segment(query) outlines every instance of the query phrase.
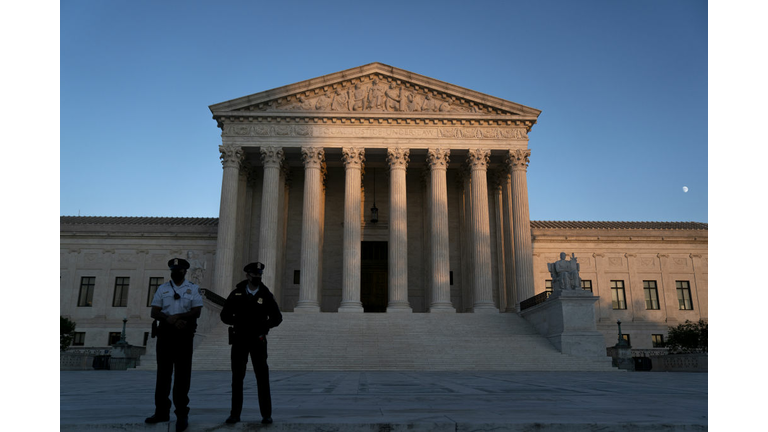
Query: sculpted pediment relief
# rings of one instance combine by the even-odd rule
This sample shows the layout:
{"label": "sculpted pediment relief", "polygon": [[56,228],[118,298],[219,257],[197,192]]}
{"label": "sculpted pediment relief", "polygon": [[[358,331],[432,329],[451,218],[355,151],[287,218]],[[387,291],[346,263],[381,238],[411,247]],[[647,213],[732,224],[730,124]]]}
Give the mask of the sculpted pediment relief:
{"label": "sculpted pediment relief", "polygon": [[503,111],[448,94],[439,92],[386,77],[375,76],[370,78],[365,77],[351,81],[345,81],[333,85],[306,91],[299,94],[291,95],[244,108],[245,110],[274,111],[361,113],[365,112],[378,113],[390,112],[395,113],[448,113],[509,115],[514,113]]}
{"label": "sculpted pediment relief", "polygon": [[213,114],[231,115],[237,113],[285,113],[350,115],[396,113],[435,114],[454,115],[515,116],[533,120],[540,114],[538,110],[453,85],[379,63],[371,64],[282,87],[211,106]]}

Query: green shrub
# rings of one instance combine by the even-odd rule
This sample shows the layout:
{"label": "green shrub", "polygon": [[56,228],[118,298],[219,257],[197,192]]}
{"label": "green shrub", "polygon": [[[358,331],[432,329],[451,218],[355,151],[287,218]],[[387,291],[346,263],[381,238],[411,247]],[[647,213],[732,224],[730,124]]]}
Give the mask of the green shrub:
{"label": "green shrub", "polygon": [[669,348],[669,353],[708,353],[708,342],[707,338],[708,324],[705,320],[700,320],[695,323],[687,320],[683,323],[675,327],[669,327],[668,332],[668,337],[665,346]]}
{"label": "green shrub", "polygon": [[60,317],[60,349],[63,353],[71,344],[73,340],[74,336],[74,332],[76,327],[76,323],[64,317]]}

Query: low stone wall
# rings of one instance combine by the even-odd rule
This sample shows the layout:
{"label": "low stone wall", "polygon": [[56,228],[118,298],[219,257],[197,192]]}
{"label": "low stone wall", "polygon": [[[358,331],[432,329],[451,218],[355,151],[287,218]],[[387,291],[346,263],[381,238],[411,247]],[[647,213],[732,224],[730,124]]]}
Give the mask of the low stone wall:
{"label": "low stone wall", "polygon": [[111,348],[83,348],[81,349],[70,349],[64,352],[60,353],[60,370],[93,370],[94,359],[98,356],[109,356],[111,353]]}
{"label": "low stone wall", "polygon": [[669,355],[651,357],[653,372],[708,372],[708,354],[671,354]]}

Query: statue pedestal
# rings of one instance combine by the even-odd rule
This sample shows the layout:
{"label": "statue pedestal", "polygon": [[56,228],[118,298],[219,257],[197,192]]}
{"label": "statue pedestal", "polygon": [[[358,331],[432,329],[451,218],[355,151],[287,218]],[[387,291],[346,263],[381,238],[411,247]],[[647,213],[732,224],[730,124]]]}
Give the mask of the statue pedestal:
{"label": "statue pedestal", "polygon": [[599,299],[589,291],[577,290],[565,290],[554,293],[543,303],[524,310],[519,314],[532,324],[540,334],[544,336],[562,353],[578,357],[587,358],[600,362],[610,362],[611,358],[607,356],[604,336],[596,330],[594,303]]}
{"label": "statue pedestal", "polygon": [[113,345],[110,361],[110,370],[126,370],[129,368],[135,368],[138,364],[139,359],[146,348],[134,346],[122,341]]}

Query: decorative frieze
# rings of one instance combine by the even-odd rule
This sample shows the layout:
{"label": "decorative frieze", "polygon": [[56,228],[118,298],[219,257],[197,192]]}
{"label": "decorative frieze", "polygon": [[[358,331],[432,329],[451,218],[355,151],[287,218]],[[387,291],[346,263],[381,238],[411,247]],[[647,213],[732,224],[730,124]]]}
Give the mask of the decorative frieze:
{"label": "decorative frieze", "polygon": [[[251,136],[256,137],[365,137],[398,138],[402,137],[419,138],[446,139],[514,140],[528,140],[528,135],[525,127],[429,127],[391,127],[391,125],[410,124],[417,125],[438,124],[449,121],[421,119],[408,120],[398,119],[350,119],[346,118],[318,119],[295,119],[304,123],[314,122],[346,124],[353,126],[360,125],[356,127],[345,126],[341,127],[301,124],[296,125],[282,124],[269,124],[279,119],[268,118],[263,120],[266,124],[261,123],[253,124],[224,124],[222,136],[237,137]],[[365,122],[375,126],[365,126]],[[380,125],[385,127],[375,127]]]}

